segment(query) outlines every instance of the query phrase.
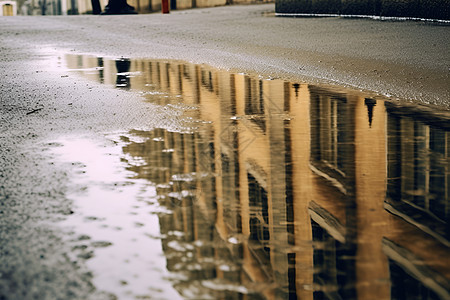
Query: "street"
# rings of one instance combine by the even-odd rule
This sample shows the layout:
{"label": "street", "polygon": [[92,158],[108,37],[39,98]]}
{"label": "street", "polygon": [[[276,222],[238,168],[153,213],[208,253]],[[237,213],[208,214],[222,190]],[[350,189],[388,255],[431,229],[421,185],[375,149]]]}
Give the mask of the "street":
{"label": "street", "polygon": [[[279,80],[285,80],[297,91],[298,86],[316,85],[332,90],[332,95],[357,93],[358,97],[388,100],[417,107],[425,104],[447,121],[450,104],[450,53],[448,49],[449,25],[433,23],[333,18],[286,18],[274,17],[274,4],[247,6],[231,6],[171,12],[167,15],[160,14],[109,16],[21,16],[0,18],[0,280],[0,299],[132,299],[154,295],[162,299],[189,298],[189,294],[179,295],[176,291],[179,278],[172,278],[161,261],[149,259],[152,286],[140,292],[146,278],[133,281],[133,268],[125,269],[131,274],[121,274],[127,281],[111,275],[119,287],[111,286],[108,276],[101,276],[91,270],[109,270],[105,266],[117,264],[117,273],[127,264],[117,258],[129,261],[138,270],[145,270],[133,257],[133,253],[116,256],[98,255],[120,242],[120,229],[125,240],[126,234],[150,221],[153,231],[146,231],[152,241],[139,240],[139,245],[125,243],[127,249],[147,247],[155,258],[164,255],[159,240],[164,240],[164,235],[155,229],[160,221],[154,216],[164,208],[155,205],[163,185],[149,184],[139,162],[132,163],[130,157],[151,160],[149,165],[159,161],[142,150],[138,151],[140,139],[146,137],[158,141],[159,136],[142,132],[163,128],[166,136],[178,131],[180,135],[202,127],[182,114],[177,97],[166,91],[172,105],[162,106],[158,90],[126,90],[118,85],[121,72],[117,61],[131,61],[135,69],[128,74],[129,65],[123,73],[139,79],[146,69],[137,67],[139,60],[152,60],[176,65],[191,70],[193,65],[215,68],[219,74],[232,72],[236,78],[246,75],[274,82],[274,91]],[[108,201],[90,208],[89,203],[103,189],[112,194],[100,196],[119,202],[115,197],[121,193],[134,201],[128,205],[115,207],[131,214],[118,214],[115,221],[107,220],[108,213],[117,213],[99,207],[108,207]],[[154,210],[148,222],[133,218],[143,196]],[[210,281],[209,289],[248,293],[242,286],[228,288]],[[107,68],[105,63],[110,63],[110,82],[101,82],[99,72]],[[104,238],[95,231],[102,226],[110,229]],[[136,83],[132,83],[142,88],[150,88],[152,84]],[[257,127],[275,135],[260,122]],[[127,286],[136,293],[127,294],[124,290]],[[120,226],[120,220],[134,225]],[[94,228],[89,225],[104,222]],[[163,172],[166,166],[154,172]]]}

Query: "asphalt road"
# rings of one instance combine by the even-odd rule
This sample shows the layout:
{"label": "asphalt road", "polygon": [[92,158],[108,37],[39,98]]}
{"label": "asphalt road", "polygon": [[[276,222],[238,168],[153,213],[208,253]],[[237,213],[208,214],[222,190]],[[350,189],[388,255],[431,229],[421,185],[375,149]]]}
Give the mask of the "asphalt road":
{"label": "asphalt road", "polygon": [[274,5],[235,6],[171,12],[171,15],[79,16],[3,17],[0,21],[0,299],[109,299],[108,295],[96,294],[89,271],[84,265],[83,255],[74,261],[68,258],[72,250],[55,222],[71,214],[72,201],[67,197],[74,165],[59,164],[51,154],[56,145],[49,142],[62,136],[73,135],[85,135],[97,138],[103,133],[142,127],[142,120],[146,120],[146,127],[166,126],[179,121],[167,111],[155,106],[128,92],[110,88],[79,78],[66,76],[63,68],[52,68],[47,64],[63,52],[90,54],[111,57],[174,59],[207,64],[231,70],[309,82],[348,86],[418,103],[436,105],[447,111],[449,107],[449,81],[450,54],[448,50],[449,26],[419,22],[381,21],[365,19],[316,18],[278,18],[273,15]]}

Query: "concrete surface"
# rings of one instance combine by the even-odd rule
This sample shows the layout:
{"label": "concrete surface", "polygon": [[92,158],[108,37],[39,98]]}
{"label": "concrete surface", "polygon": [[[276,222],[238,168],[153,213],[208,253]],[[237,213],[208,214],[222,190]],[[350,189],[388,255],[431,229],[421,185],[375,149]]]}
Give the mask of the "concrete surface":
{"label": "concrete surface", "polygon": [[450,57],[448,49],[449,26],[416,22],[389,22],[332,18],[285,19],[273,17],[274,5],[236,6],[173,12],[169,15],[30,17],[16,17],[0,18],[0,289],[0,299],[110,299],[109,295],[97,293],[91,281],[92,276],[84,264],[87,255],[82,255],[74,260],[68,258],[72,250],[66,236],[58,227],[58,222],[72,213],[67,191],[71,188],[71,176],[74,166],[58,163],[51,150],[59,146],[49,141],[73,135],[81,135],[101,139],[102,133],[143,127],[166,127],[179,121],[169,112],[145,102],[138,96],[125,91],[112,89],[74,76],[67,77],[63,68],[52,68],[47,64],[64,51],[119,57],[177,59],[239,71],[325,84],[350,86],[419,103],[430,103],[444,109],[449,109],[449,77]]}

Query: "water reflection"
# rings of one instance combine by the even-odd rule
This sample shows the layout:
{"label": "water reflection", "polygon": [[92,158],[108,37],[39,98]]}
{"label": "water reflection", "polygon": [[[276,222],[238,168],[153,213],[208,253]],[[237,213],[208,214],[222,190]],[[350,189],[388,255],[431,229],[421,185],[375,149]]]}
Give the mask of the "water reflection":
{"label": "water reflection", "polygon": [[121,88],[125,88],[125,89],[129,88],[130,82],[129,72],[130,68],[130,63],[129,59],[122,58],[115,61],[117,72],[116,87]]}
{"label": "water reflection", "polygon": [[172,213],[159,215],[160,228],[163,235],[162,243],[168,270],[181,275],[173,285],[183,297],[197,299],[450,299],[449,231],[450,139],[448,113],[388,102],[352,92],[335,91],[317,86],[256,78],[243,74],[234,74],[203,66],[155,61],[102,60],[69,56],[66,61],[76,69],[87,69],[90,77],[101,82],[141,91],[149,100],[160,104],[182,107],[192,119],[192,128],[183,132],[174,132],[163,129],[129,132],[130,137],[139,137],[139,142],[129,142],[122,152],[141,160],[139,164],[129,163],[129,169],[156,185],[159,202],[169,208]]}

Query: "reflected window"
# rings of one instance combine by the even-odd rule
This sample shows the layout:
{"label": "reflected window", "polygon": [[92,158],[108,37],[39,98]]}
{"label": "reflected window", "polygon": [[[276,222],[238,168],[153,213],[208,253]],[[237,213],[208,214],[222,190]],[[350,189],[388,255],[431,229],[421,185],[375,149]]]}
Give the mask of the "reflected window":
{"label": "reflected window", "polygon": [[345,285],[346,277],[344,257],[341,249],[342,247],[340,242],[336,240],[324,229],[318,224],[311,219],[313,237],[314,251],[313,257],[314,269],[314,283],[316,286],[314,293],[314,299],[343,299],[341,288]]}
{"label": "reflected window", "polygon": [[238,175],[239,175],[237,163],[228,156],[222,152],[221,156],[222,164],[222,173],[223,195],[224,200],[223,203],[223,212],[226,223],[230,230],[234,232],[241,232],[242,230],[240,215],[238,181],[239,180]]}
{"label": "reflected window", "polygon": [[201,70],[201,82],[203,86],[207,88],[210,92],[213,92],[214,90],[212,75],[212,73],[211,71]]}
{"label": "reflected window", "polygon": [[438,129],[432,129],[430,132],[430,150],[432,154],[430,156],[429,179],[429,192],[432,196],[428,198],[430,211],[440,219],[448,223],[450,213],[449,192],[449,187],[448,182],[450,178],[448,174],[449,153],[446,153],[446,146],[450,141],[450,134]]}
{"label": "reflected window", "polygon": [[262,81],[260,80],[254,80],[247,77],[245,83],[246,87],[245,102],[245,114],[252,116],[251,121],[258,125],[263,132],[267,131],[266,130],[266,125],[264,117],[265,117],[265,112]]}
{"label": "reflected window", "polygon": [[191,76],[189,68],[187,66],[183,66],[183,75],[186,79],[191,80]]}
{"label": "reflected window", "polygon": [[286,175],[285,180],[286,184],[285,186],[286,208],[286,219],[287,223],[288,243],[291,245],[295,245],[295,239],[294,216],[294,197],[293,190],[294,192],[293,179],[293,167],[294,165],[292,157],[292,153],[291,148],[292,148],[291,139],[291,131],[289,121],[285,121],[285,127],[284,131],[285,141],[285,173]]}
{"label": "reflected window", "polygon": [[250,215],[250,240],[254,243],[257,253],[270,259],[270,251],[269,242],[270,238],[269,225],[268,202],[267,192],[257,181],[252,175],[248,173],[249,193]]}
{"label": "reflected window", "polygon": [[413,277],[393,261],[389,259],[389,265],[391,281],[391,300],[402,300],[406,299],[415,300],[437,300],[442,299],[431,290],[426,287],[419,281]]}
{"label": "reflected window", "polygon": [[449,240],[449,232],[448,225],[450,216],[449,183],[450,178],[449,173],[449,151],[450,133],[443,128],[430,125],[424,122],[418,121],[414,118],[401,116],[391,111],[388,121],[388,179],[387,202],[396,210],[412,220],[421,224],[430,229],[434,233]]}
{"label": "reflected window", "polygon": [[324,93],[311,89],[311,156],[315,166],[320,170],[337,179],[343,182],[344,172],[345,167],[347,135],[346,130],[348,130],[346,114],[347,115],[346,99],[337,96],[330,96]]}
{"label": "reflected window", "polygon": [[293,300],[297,299],[296,278],[296,254],[294,253],[290,253],[287,255],[289,267],[288,268],[288,280],[289,296],[289,300]]}

